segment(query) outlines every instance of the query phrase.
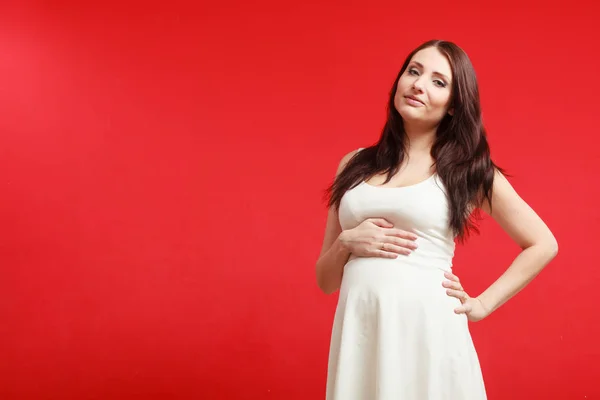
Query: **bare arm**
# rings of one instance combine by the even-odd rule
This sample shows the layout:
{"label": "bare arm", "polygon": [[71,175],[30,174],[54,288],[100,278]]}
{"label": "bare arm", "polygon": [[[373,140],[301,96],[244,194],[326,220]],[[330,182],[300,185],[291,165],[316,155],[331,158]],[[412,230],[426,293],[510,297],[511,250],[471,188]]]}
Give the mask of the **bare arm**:
{"label": "bare arm", "polygon": [[494,180],[492,202],[493,213],[487,202],[482,206],[482,210],[492,217],[503,229],[523,250],[503,274],[488,288],[481,295],[477,297],[489,315],[515,295],[540,273],[545,266],[558,254],[558,244],[552,233],[543,221],[527,203],[521,198],[503,175],[497,171]]}
{"label": "bare arm", "polygon": [[[341,244],[340,237],[342,230],[339,221],[337,212],[334,208],[330,208],[328,212],[324,237],[320,254],[316,264],[316,273],[317,283],[320,289],[326,294],[330,294],[336,291],[340,286],[342,278],[343,267],[347,261],[350,255],[350,251]],[[347,163],[358,150],[354,150],[344,156],[340,162],[336,175],[343,171]]]}

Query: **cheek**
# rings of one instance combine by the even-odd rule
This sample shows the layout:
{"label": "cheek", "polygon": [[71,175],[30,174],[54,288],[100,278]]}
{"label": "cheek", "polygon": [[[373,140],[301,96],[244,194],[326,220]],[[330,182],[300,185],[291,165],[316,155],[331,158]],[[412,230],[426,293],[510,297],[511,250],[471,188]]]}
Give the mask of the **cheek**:
{"label": "cheek", "polygon": [[410,88],[412,84],[409,79],[405,77],[401,77],[396,87],[395,102],[397,106],[399,103],[403,98],[404,94],[410,91]]}
{"label": "cheek", "polygon": [[401,100],[405,91],[404,87],[399,83],[396,88],[396,92],[394,97],[394,101],[396,105],[398,105],[400,100]]}
{"label": "cheek", "polygon": [[430,97],[429,95],[430,103],[431,105],[438,109],[444,110],[448,107],[450,98],[448,92],[434,91],[435,92],[430,92]]}
{"label": "cheek", "polygon": [[399,80],[397,86],[397,94],[398,92],[402,93],[405,93],[410,86],[411,84],[410,80],[405,76],[402,76]]}

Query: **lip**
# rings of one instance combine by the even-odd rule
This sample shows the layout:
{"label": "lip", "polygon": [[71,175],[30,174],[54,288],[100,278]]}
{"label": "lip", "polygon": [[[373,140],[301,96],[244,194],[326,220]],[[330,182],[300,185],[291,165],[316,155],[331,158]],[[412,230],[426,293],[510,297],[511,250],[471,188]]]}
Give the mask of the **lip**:
{"label": "lip", "polygon": [[[420,105],[424,106],[425,104],[424,102],[414,96],[410,95],[406,96],[403,96],[408,100],[412,100],[414,102],[418,103]],[[408,102],[411,103],[413,102]]]}

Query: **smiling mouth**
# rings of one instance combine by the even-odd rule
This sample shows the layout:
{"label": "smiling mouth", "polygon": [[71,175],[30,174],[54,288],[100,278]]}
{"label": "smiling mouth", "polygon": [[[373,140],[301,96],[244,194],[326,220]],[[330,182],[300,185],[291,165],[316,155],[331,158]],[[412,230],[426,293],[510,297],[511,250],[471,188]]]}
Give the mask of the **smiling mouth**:
{"label": "smiling mouth", "polygon": [[410,96],[405,96],[405,99],[412,103],[416,103],[420,105],[426,105],[421,101],[419,100],[414,97]]}

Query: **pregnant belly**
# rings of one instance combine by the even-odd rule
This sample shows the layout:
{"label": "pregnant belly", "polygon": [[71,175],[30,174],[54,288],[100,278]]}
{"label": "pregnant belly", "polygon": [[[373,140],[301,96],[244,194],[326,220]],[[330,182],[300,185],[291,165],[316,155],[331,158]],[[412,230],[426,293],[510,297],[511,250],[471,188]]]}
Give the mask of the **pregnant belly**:
{"label": "pregnant belly", "polygon": [[460,305],[460,300],[447,295],[446,288],[442,286],[442,282],[447,280],[444,275],[444,270],[450,270],[449,266],[442,268],[438,266],[428,266],[421,263],[416,266],[407,259],[362,258],[364,257],[350,259],[345,266],[340,291],[340,298],[346,298],[351,292],[353,296],[368,297],[372,300],[385,297],[387,301],[396,301],[400,307],[422,307],[439,309],[446,313],[454,314],[453,310]]}

